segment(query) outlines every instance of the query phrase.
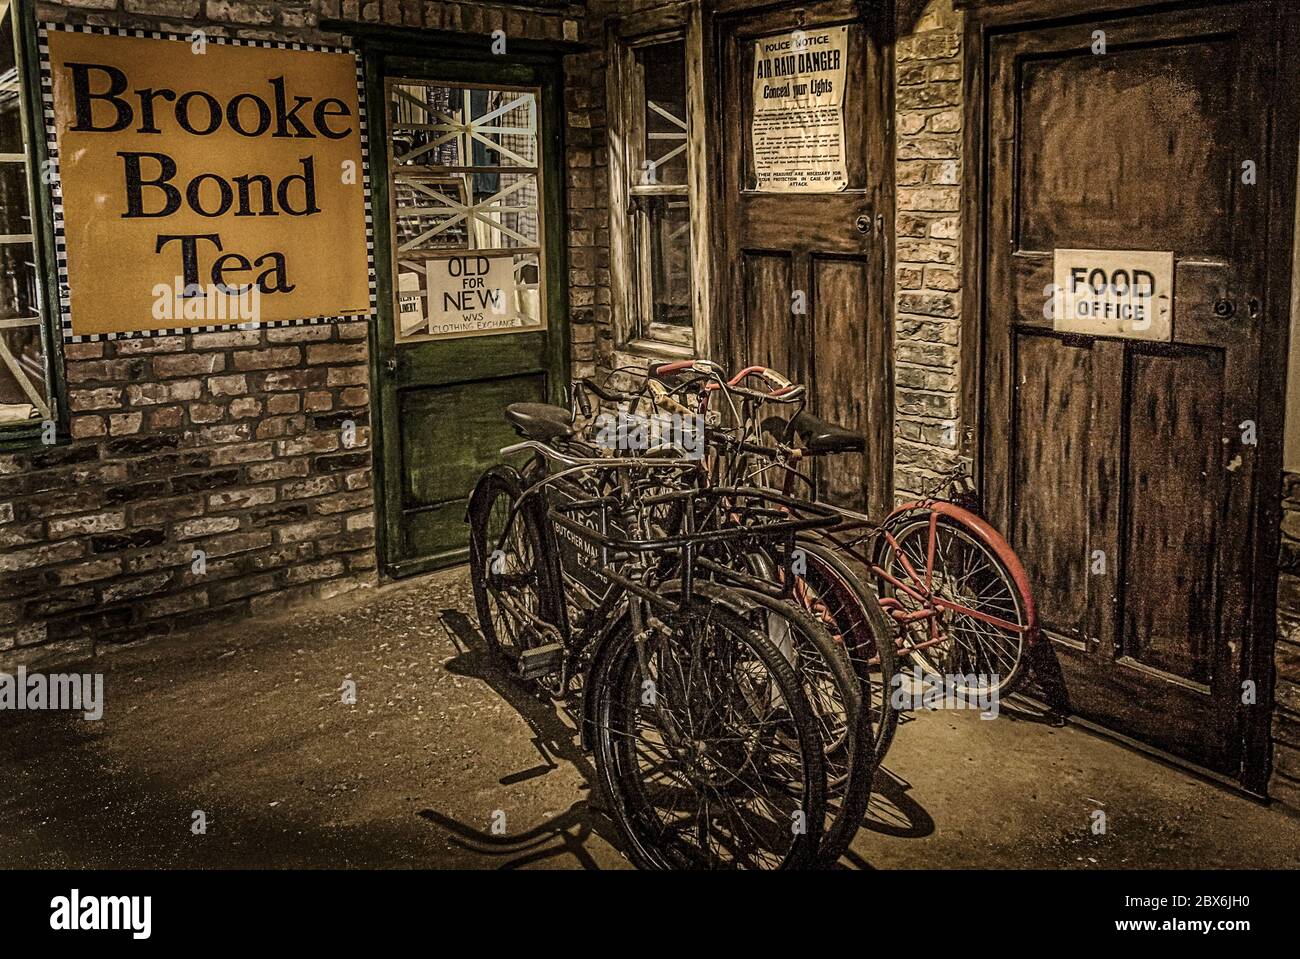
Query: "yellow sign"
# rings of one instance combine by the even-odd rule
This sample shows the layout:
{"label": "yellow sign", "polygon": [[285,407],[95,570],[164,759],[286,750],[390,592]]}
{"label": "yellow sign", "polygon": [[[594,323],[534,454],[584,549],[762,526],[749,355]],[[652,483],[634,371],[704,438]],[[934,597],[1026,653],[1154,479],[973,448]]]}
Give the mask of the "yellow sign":
{"label": "yellow sign", "polygon": [[351,53],[216,43],[201,36],[168,40],[49,29],[48,43],[66,248],[65,304],[74,336],[288,321],[370,313],[370,296],[362,126],[355,58]]}

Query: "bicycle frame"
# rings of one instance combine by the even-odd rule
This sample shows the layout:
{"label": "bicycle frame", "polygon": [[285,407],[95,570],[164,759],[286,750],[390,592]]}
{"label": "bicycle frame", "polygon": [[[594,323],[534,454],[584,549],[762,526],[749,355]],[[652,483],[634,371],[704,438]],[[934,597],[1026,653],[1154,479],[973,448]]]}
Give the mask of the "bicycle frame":
{"label": "bicycle frame", "polygon": [[[919,607],[909,611],[893,596],[880,597],[880,604],[901,629],[919,622],[927,622],[929,638],[910,648],[922,648],[942,643],[948,638],[939,627],[945,614],[963,614],[995,628],[1023,635],[1028,648],[1037,644],[1039,637],[1038,619],[1027,574],[1010,544],[989,524],[970,510],[946,500],[929,497],[900,504],[877,525],[864,513],[822,503],[842,519],[834,529],[822,530],[820,535],[868,568],[874,576],[910,597]],[[965,529],[983,544],[1007,571],[1023,603],[1023,625],[935,594],[932,579],[938,524],[941,518]],[[759,376],[773,388],[767,397],[780,403],[802,398],[802,392],[781,375],[762,366],[748,366],[726,381],[710,363],[698,368],[711,377],[701,394],[700,407],[706,411],[710,393],[732,391],[740,393],[746,420],[752,419],[765,394],[738,387],[749,376]],[[791,497],[796,477],[808,481],[797,466],[807,455],[803,449],[771,449],[742,440],[734,443],[737,452],[759,456],[786,471],[781,491],[784,496]],[[926,570],[923,577],[904,554],[893,532],[911,516],[929,515]],[[885,548],[894,551],[906,576],[892,575],[881,563]],[[698,369],[692,360],[657,367],[658,374],[682,372]],[[752,433],[752,422],[741,423],[744,434]],[[815,486],[809,500],[816,502]]]}

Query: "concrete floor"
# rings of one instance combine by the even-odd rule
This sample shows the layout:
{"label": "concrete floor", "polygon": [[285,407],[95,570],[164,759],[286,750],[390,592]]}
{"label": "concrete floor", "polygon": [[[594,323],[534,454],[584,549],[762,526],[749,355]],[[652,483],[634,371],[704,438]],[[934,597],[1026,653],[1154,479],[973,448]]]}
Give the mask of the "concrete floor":
{"label": "concrete floor", "polygon": [[[590,759],[575,746],[572,723],[552,706],[529,697],[491,664],[477,635],[465,573],[461,570],[338,598],[311,609],[114,650],[92,663],[58,668],[104,672],[106,708],[100,723],[61,713],[0,712],[0,867],[441,867],[626,868],[609,825],[592,806]],[[1300,821],[1076,728],[1059,729],[1007,715],[983,722],[972,712],[923,712],[903,724],[878,780],[870,820],[844,864],[857,867],[1240,868],[1300,866]],[[344,680],[356,681],[357,704],[341,703]],[[1096,809],[1107,813],[1105,835],[1090,831]],[[206,834],[191,831],[196,809],[206,816]],[[490,823],[504,813],[506,835],[493,835]]]}

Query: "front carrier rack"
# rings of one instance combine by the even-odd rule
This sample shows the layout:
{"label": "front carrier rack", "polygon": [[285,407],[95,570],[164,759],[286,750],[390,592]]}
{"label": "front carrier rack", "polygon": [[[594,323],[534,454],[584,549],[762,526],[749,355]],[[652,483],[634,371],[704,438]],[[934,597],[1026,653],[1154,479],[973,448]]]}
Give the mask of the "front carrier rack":
{"label": "front carrier rack", "polygon": [[[829,508],[800,503],[769,488],[737,486],[672,490],[640,497],[636,505],[662,519],[649,534],[634,537],[616,518],[622,505],[615,496],[567,497],[576,490],[562,483],[548,510],[548,518],[559,527],[595,547],[601,560],[601,575],[659,607],[671,606],[678,612],[692,601],[696,576],[702,569],[713,579],[779,596],[787,595],[795,577],[789,575],[797,532],[837,525],[841,518]],[[655,554],[660,559],[654,566],[659,581],[678,580],[680,584],[672,604],[648,584],[624,573],[632,558]],[[758,546],[788,571],[780,586],[773,586],[772,580],[739,570],[727,556],[751,555]],[[648,564],[632,564],[634,569],[647,570]]]}

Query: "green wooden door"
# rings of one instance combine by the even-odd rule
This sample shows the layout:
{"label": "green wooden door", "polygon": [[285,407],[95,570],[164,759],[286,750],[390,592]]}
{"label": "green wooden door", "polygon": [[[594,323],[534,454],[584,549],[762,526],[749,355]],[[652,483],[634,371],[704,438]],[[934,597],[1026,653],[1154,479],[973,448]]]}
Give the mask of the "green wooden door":
{"label": "green wooden door", "polygon": [[372,376],[381,519],[380,550],[386,572],[398,577],[464,561],[467,554],[466,501],[477,477],[515,437],[502,418],[502,408],[513,401],[562,401],[567,369],[560,74],[554,63],[510,61],[476,54],[474,60],[430,60],[385,52],[367,55],[371,153],[380,313],[375,329]]}

